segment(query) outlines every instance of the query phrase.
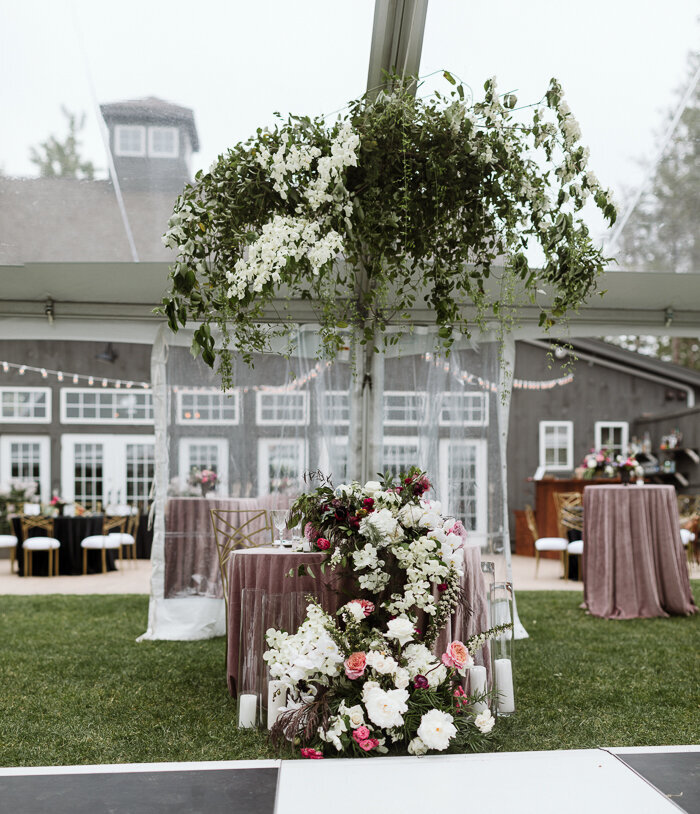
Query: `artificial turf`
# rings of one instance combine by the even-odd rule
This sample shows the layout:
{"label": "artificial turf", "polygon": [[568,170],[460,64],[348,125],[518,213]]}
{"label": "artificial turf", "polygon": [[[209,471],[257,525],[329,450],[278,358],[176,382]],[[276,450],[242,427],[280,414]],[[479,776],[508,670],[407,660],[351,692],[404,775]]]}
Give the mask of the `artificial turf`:
{"label": "artificial turf", "polygon": [[[275,757],[264,733],[236,728],[236,703],[227,695],[224,638],[194,642],[135,642],[147,623],[147,598],[140,596],[51,596],[0,596],[0,766],[21,766],[249,759]],[[518,592],[518,613],[531,638],[515,643],[516,715],[499,720],[493,747],[506,751],[697,743],[700,739],[700,685],[697,680],[700,637],[700,616],[616,622],[588,617],[578,608],[582,595],[574,592]],[[696,603],[700,605],[700,582],[693,582]]]}

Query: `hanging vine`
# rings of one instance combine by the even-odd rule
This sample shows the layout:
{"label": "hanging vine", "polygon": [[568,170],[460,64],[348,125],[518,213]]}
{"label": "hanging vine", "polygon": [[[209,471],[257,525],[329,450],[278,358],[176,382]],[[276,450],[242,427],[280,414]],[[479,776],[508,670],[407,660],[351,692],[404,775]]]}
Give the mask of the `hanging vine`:
{"label": "hanging vine", "polygon": [[[269,350],[272,336],[286,334],[291,300],[306,300],[320,325],[321,355],[331,360],[345,343],[349,328],[359,333],[362,342],[398,342],[401,332],[383,332],[390,322],[411,330],[413,307],[428,305],[443,349],[448,353],[456,331],[469,335],[474,326],[483,327],[487,318],[511,320],[512,304],[522,295],[540,307],[540,326],[549,327],[585,301],[596,289],[596,280],[606,261],[578,213],[590,195],[611,225],[617,215],[610,196],[587,168],[588,152],[579,142],[580,130],[553,79],[541,105],[519,111],[514,94],[498,95],[495,80],[485,82],[483,101],[468,103],[463,85],[445,72],[452,89],[421,100],[401,91],[351,102],[344,117],[329,125],[324,119],[294,116],[230,149],[179,196],[164,242],[177,253],[170,271],[171,289],[160,307],[173,331],[194,322],[193,352],[218,369],[225,385],[230,384],[232,352],[251,362],[253,354]],[[525,251],[537,244],[544,259],[540,268],[531,267]],[[501,301],[502,289],[509,291],[506,304]]]}

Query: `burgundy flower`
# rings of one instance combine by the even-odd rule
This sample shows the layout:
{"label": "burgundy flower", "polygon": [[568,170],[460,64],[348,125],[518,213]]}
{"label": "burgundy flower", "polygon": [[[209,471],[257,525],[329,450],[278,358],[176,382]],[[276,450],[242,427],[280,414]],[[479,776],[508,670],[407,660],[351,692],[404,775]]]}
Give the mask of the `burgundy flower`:
{"label": "burgundy flower", "polygon": [[438,592],[439,591],[441,592],[447,590],[448,586],[447,583],[441,583],[437,585]]}
{"label": "burgundy flower", "polygon": [[352,515],[347,518],[348,525],[354,529],[359,529],[360,523],[360,519],[356,515]]}
{"label": "burgundy flower", "polygon": [[419,674],[415,676],[413,683],[416,689],[424,689],[429,687],[429,682],[426,676],[422,675],[423,674]]}
{"label": "burgundy flower", "polygon": [[325,538],[321,537],[316,541],[316,545],[318,549],[324,551],[329,549],[331,544],[329,540]]}
{"label": "burgundy flower", "polygon": [[363,508],[368,512],[374,508],[375,503],[373,498],[365,498],[363,501]]}

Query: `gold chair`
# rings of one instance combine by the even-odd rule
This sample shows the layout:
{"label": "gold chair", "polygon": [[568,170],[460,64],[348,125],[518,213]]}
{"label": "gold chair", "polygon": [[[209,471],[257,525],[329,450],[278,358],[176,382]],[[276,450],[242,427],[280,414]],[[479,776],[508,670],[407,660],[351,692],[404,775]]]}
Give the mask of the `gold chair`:
{"label": "gold chair", "polygon": [[14,572],[15,555],[18,539],[15,535],[9,534],[0,534],[0,549],[5,548],[9,550],[10,566],[10,573]]}
{"label": "gold chair", "polygon": [[[24,576],[32,576],[32,560],[34,551],[48,551],[48,577],[59,574],[59,550],[62,544],[54,536],[54,524],[53,519],[39,515],[21,515],[20,520],[23,542]],[[31,532],[38,529],[44,530],[46,535],[31,536]]]}
{"label": "gold chair", "polygon": [[118,537],[124,532],[128,518],[122,515],[104,515],[101,535],[91,535],[83,539],[80,544],[83,550],[83,575],[87,575],[87,556],[89,550],[101,550],[101,557],[102,573],[107,573],[106,550],[113,550],[118,551],[118,558],[121,564],[122,558],[122,545]]}
{"label": "gold chair", "polygon": [[[583,521],[583,497],[581,492],[555,492],[554,496],[557,509],[557,516],[560,532],[564,536],[570,530],[578,532],[582,538],[568,542],[567,551],[568,557],[573,555],[582,557],[584,545],[582,537]],[[582,580],[582,568],[579,568],[579,575]],[[568,579],[568,558],[566,578]]]}
{"label": "gold chair", "polygon": [[568,572],[568,565],[567,556],[568,540],[564,537],[539,537],[533,510],[530,505],[525,505],[525,515],[526,521],[534,542],[536,562],[536,568],[535,577],[537,577],[539,568],[539,555],[540,551],[559,551],[565,578]]}
{"label": "gold chair", "polygon": [[[210,517],[214,533],[226,609],[226,619],[228,625],[228,600],[230,560],[234,551],[247,548],[255,548],[274,543],[274,529],[265,509],[210,509]],[[238,524],[240,515],[247,515],[245,522]]]}
{"label": "gold chair", "polygon": [[[136,540],[140,519],[140,509],[136,506],[134,507],[129,507],[130,513],[124,516],[125,520],[125,527],[123,531],[113,531],[109,532],[108,536],[118,541],[122,547],[126,547],[129,554],[129,558],[135,566],[136,560]],[[123,516],[115,514],[114,518]]]}

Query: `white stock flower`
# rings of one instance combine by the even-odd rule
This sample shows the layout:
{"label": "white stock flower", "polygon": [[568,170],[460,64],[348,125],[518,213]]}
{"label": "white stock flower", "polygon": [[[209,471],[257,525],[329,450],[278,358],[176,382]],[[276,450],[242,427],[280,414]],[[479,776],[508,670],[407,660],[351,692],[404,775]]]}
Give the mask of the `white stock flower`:
{"label": "white stock flower", "polygon": [[382,728],[386,729],[394,727],[401,727],[404,723],[402,714],[408,710],[407,702],[409,695],[408,691],[404,689],[397,689],[385,691],[378,687],[374,687],[364,694],[366,707],[368,716],[373,723]]}
{"label": "white stock flower", "polygon": [[410,755],[418,756],[426,754],[429,748],[425,744],[420,737],[415,737],[410,741],[408,745],[407,750]]}
{"label": "white stock flower", "polygon": [[489,733],[493,728],[495,724],[495,719],[492,715],[490,710],[487,708],[478,715],[475,718],[474,722],[478,729],[484,734]]}
{"label": "white stock flower", "polygon": [[404,616],[389,620],[387,624],[387,632],[382,635],[389,639],[395,639],[402,646],[413,640],[415,633],[415,625],[411,620]]}
{"label": "white stock flower", "polygon": [[450,740],[458,733],[453,723],[453,716],[438,709],[433,709],[423,715],[417,731],[417,735],[427,747],[438,751],[442,751],[448,748]]}

